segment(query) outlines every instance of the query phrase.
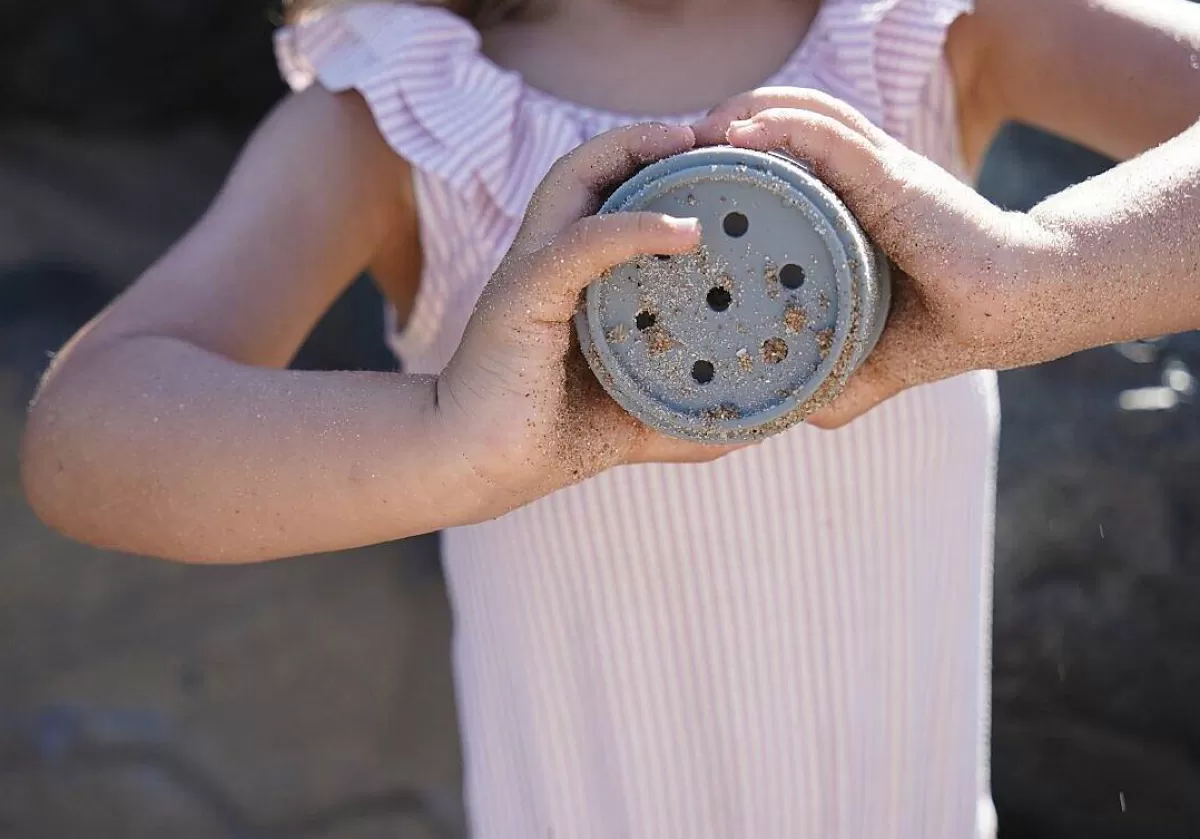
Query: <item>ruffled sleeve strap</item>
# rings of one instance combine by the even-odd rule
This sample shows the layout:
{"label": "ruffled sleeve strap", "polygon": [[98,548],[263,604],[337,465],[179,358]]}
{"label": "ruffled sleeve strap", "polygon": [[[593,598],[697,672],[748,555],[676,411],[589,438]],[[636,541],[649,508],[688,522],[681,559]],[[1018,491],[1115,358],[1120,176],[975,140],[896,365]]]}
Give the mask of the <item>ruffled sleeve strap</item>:
{"label": "ruffled sleeve strap", "polygon": [[829,10],[829,40],[847,84],[853,88],[858,97],[871,103],[877,110],[886,131],[908,142],[930,84],[943,67],[943,53],[949,27],[959,16],[973,11],[974,0],[825,0],[832,4]]}
{"label": "ruffled sleeve strap", "polygon": [[422,173],[440,180],[457,192],[482,187],[498,207],[515,218],[523,211],[521,191],[511,176],[521,152],[518,143],[522,88],[519,76],[502,70],[481,55],[479,35],[470,24],[444,9],[405,3],[380,2],[347,4],[280,29],[275,34],[276,55],[283,77],[293,90],[302,90],[317,82],[332,92],[357,90],[365,99],[383,136],[392,148]]}

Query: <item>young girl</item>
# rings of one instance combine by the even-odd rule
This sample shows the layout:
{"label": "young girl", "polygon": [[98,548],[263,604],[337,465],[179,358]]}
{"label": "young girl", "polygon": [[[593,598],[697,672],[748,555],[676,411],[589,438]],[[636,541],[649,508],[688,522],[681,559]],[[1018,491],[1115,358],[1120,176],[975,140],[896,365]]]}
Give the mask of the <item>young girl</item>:
{"label": "young girl", "polygon": [[[1019,117],[1126,158],[1181,132],[1196,115],[1200,20],[1183,0],[933,0],[559,0],[545,3],[480,0],[461,10],[394,2],[305,8],[277,38],[281,65],[297,93],[264,122],[207,216],[58,357],[32,410],[22,465],[31,503],[52,525],[95,544],[186,561],[249,561],[359,545],[445,528],[444,552],[456,617],[455,651],[473,833],[479,837],[795,837],[799,839],[964,839],[993,832],[986,773],[989,577],[997,408],[994,374],[978,372],[907,390],[838,430],[802,427],[733,453],[669,442],[639,427],[600,392],[568,342],[577,292],[603,270],[636,254],[683,252],[697,244],[696,224],[652,215],[591,217],[603,192],[647,162],[703,142],[760,140],[736,120],[785,101],[806,109],[813,132],[866,119],[932,161],[966,177],[1003,120]],[[366,266],[391,299],[387,326],[403,375],[281,371],[327,305]],[[1015,233],[986,258],[999,286],[1029,271],[1039,238],[1018,218],[995,213],[987,224]],[[954,265],[953,249],[889,242],[911,260]],[[945,318],[982,329],[989,312],[950,309]],[[708,108],[765,82],[773,88],[818,88],[831,96],[776,89]],[[622,129],[584,141],[651,115],[667,124]],[[927,212],[929,225],[959,223]]]}

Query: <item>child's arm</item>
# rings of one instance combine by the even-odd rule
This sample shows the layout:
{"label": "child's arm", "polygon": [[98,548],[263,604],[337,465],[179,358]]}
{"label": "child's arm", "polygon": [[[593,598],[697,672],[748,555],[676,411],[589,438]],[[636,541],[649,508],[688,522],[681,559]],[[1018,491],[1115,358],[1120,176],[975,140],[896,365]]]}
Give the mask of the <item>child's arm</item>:
{"label": "child's arm", "polygon": [[[589,390],[568,394],[569,320],[578,292],[592,277],[635,254],[685,251],[696,242],[697,230],[654,215],[578,220],[598,205],[597,193],[648,161],[690,146],[689,129],[628,131],[597,140],[557,166],[472,323],[451,371],[439,378],[394,374],[281,371],[321,313],[377,252],[415,225],[407,167],[384,143],[359,99],[313,90],[285,102],[259,129],[212,208],[189,234],[67,346],[52,366],[32,407],[22,453],[22,475],[29,499],[41,518],[69,535],[104,547],[189,561],[248,561],[378,542],[490,517],[629,457],[653,455],[642,432]],[[586,416],[565,430],[561,421],[569,397]]]}
{"label": "child's arm", "polygon": [[287,100],[259,128],[211,209],[183,239],[58,355],[32,407],[23,449],[23,477],[30,502],[47,522],[72,536],[103,546],[187,560],[240,560],[314,551],[389,539],[470,516],[475,498],[469,478],[421,484],[420,476],[445,473],[454,465],[431,417],[433,379],[372,374],[298,373],[275,369],[287,364],[315,322],[384,241],[387,230],[410,227],[414,216],[405,195],[407,169],[372,128],[370,115],[358,99],[313,91]]}
{"label": "child's arm", "polygon": [[946,49],[960,93],[960,117],[968,151],[977,161],[1002,123],[1013,119],[1039,127],[1124,160],[1180,134],[1200,116],[1200,5],[1182,0],[976,0],[974,13],[960,18],[951,28]]}
{"label": "child's arm", "polygon": [[1047,359],[1099,345],[1200,329],[1200,125],[1198,121],[1192,128],[1160,146],[1087,181],[1048,198],[1030,211],[1029,216],[1041,229],[1051,231],[1057,244],[1050,259],[1036,266],[1028,295],[1046,332],[1040,354]]}

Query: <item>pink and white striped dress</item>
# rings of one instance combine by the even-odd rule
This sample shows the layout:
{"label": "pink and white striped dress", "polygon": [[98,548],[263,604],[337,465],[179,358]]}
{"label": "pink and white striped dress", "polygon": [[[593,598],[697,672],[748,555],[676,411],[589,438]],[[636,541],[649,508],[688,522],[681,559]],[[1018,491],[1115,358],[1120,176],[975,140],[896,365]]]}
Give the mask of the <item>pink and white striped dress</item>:
{"label": "pink and white striped dress", "polygon": [[[990,568],[998,404],[994,374],[977,374],[910,391],[836,433],[801,427],[712,464],[624,466],[496,520],[444,534],[444,554],[456,620],[455,657],[472,829],[479,839],[966,839],[994,832],[987,777]],[[533,190],[555,159],[596,134],[636,119],[570,104],[534,90],[481,55],[478,35],[467,23],[437,8],[379,3],[347,6],[278,33],[278,53],[286,78],[297,90],[317,81],[334,90],[361,90],[387,140],[415,169],[426,265],[414,316],[392,340],[408,371],[438,373],[451,358],[484,284],[509,245]],[[906,143],[952,170],[962,171],[952,87],[942,52],[947,27],[971,0],[826,0],[808,36],[768,83],[821,88],[843,98]]]}

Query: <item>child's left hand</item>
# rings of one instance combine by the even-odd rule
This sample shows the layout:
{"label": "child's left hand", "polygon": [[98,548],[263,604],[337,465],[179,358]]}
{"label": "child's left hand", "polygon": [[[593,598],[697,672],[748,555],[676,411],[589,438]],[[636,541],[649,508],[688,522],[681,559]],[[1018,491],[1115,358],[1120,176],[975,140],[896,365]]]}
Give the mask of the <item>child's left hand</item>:
{"label": "child's left hand", "polygon": [[833,404],[809,420],[820,427],[839,427],[904,389],[974,370],[1005,368],[1052,358],[1053,336],[1039,334],[1033,269],[1043,263],[1055,236],[1025,214],[1004,212],[940,167],[903,146],[846,104],[817,91],[770,87],[739,96],[719,107],[695,128],[698,142],[787,152],[803,161],[843,199],[867,232],[902,270],[894,279],[892,313],[877,347]]}

